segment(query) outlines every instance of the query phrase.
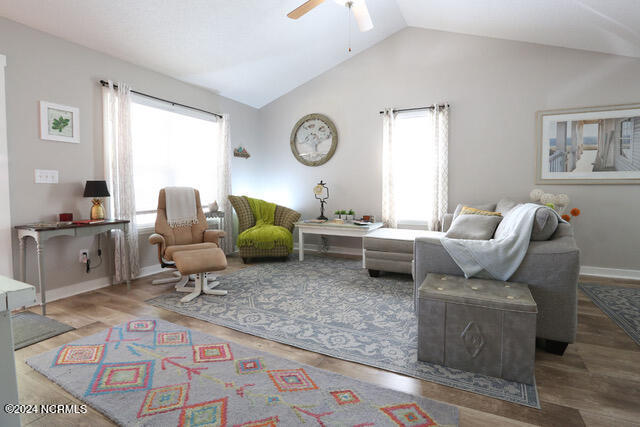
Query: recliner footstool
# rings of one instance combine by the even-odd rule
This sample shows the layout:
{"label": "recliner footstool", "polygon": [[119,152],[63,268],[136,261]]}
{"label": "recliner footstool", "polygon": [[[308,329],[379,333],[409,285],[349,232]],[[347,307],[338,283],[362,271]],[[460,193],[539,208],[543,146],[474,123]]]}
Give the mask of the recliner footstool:
{"label": "recliner footstool", "polygon": [[224,252],[219,248],[202,249],[182,251],[176,252],[173,257],[176,267],[183,276],[195,275],[195,284],[194,288],[186,287],[176,290],[181,291],[193,291],[181,299],[181,302],[187,302],[191,301],[203,293],[210,295],[217,295],[222,296],[227,294],[227,290],[217,290],[213,289],[221,283],[215,281],[208,283],[208,272],[224,270],[227,266],[227,261]]}

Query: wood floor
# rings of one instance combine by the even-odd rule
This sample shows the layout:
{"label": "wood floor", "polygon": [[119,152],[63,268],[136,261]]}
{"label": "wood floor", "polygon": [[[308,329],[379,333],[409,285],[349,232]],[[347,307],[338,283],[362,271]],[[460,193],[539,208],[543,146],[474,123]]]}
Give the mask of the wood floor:
{"label": "wood floor", "polygon": [[[580,292],[577,342],[569,346],[564,356],[552,355],[538,350],[536,356],[536,377],[542,410],[538,410],[472,393],[303,350],[256,337],[148,305],[143,302],[154,296],[171,291],[171,285],[152,286],[150,277],[134,281],[129,292],[124,285],[113,286],[47,304],[48,316],[73,326],[75,330],[17,351],[16,357],[21,403],[30,404],[53,403],[82,403],[24,363],[27,358],[133,318],[153,316],[280,356],[396,390],[419,395],[457,405],[460,410],[460,426],[520,426],[527,425],[582,426],[640,426],[640,347],[584,295]],[[57,426],[84,425],[93,427],[113,425],[109,420],[90,407],[87,415],[27,415],[22,418],[23,425],[36,426]],[[640,283],[585,277],[583,281],[639,287]],[[243,268],[239,258],[230,257],[228,273]]]}

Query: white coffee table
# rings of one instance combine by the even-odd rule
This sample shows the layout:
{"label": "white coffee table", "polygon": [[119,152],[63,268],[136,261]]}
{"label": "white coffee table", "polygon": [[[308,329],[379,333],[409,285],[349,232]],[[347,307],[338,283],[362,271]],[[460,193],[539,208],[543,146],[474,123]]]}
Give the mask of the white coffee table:
{"label": "white coffee table", "polygon": [[[299,239],[299,260],[304,261],[304,233],[311,234],[338,236],[356,237],[361,239],[370,232],[382,227],[384,223],[378,222],[365,225],[356,225],[352,223],[347,223],[341,224],[329,222],[319,223],[312,223],[300,221],[294,224],[298,227]],[[365,267],[365,252],[363,245],[362,254],[362,266]]]}

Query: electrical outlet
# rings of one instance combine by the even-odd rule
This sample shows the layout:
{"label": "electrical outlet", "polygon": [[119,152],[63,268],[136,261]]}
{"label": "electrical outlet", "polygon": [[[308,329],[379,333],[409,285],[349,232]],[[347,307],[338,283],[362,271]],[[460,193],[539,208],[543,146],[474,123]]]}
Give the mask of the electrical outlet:
{"label": "electrical outlet", "polygon": [[59,174],[58,170],[47,170],[35,169],[34,173],[35,183],[57,184],[59,181]]}
{"label": "electrical outlet", "polygon": [[89,258],[89,250],[87,249],[81,249],[79,253],[79,261],[80,263],[84,263],[86,264]]}

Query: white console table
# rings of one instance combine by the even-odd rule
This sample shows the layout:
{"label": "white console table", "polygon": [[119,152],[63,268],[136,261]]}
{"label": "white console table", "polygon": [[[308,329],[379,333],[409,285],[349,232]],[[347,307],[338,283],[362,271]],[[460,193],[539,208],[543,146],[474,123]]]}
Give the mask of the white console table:
{"label": "white console table", "polygon": [[[34,304],[36,300],[35,293],[35,288],[31,285],[13,280],[4,276],[0,276],[0,390],[0,401],[3,404],[18,404],[19,402],[14,354],[14,347],[11,323],[11,311],[14,309]],[[0,408],[0,425],[10,427],[20,427],[20,419],[19,415],[13,414],[9,414]]]}
{"label": "white console table", "polygon": [[[45,243],[48,239],[61,236],[80,237],[95,235],[116,230],[121,230],[126,234],[128,231],[129,220],[110,219],[98,223],[88,224],[73,224],[55,227],[55,226],[24,225],[15,227],[18,233],[20,265],[20,281],[26,281],[26,248],[25,239],[28,237],[34,238],[36,244],[42,314],[46,316],[46,289],[45,282],[44,251]],[[130,289],[130,277],[127,281],[127,289]]]}
{"label": "white console table", "polygon": [[[298,227],[299,239],[299,260],[304,261],[304,233],[311,234],[338,236],[356,237],[362,239],[367,234],[372,231],[382,227],[384,223],[378,222],[365,225],[356,225],[352,223],[346,223],[340,224],[329,221],[322,223],[312,223],[300,221],[293,224]],[[363,245],[362,254],[362,265],[365,269],[365,252]]]}

